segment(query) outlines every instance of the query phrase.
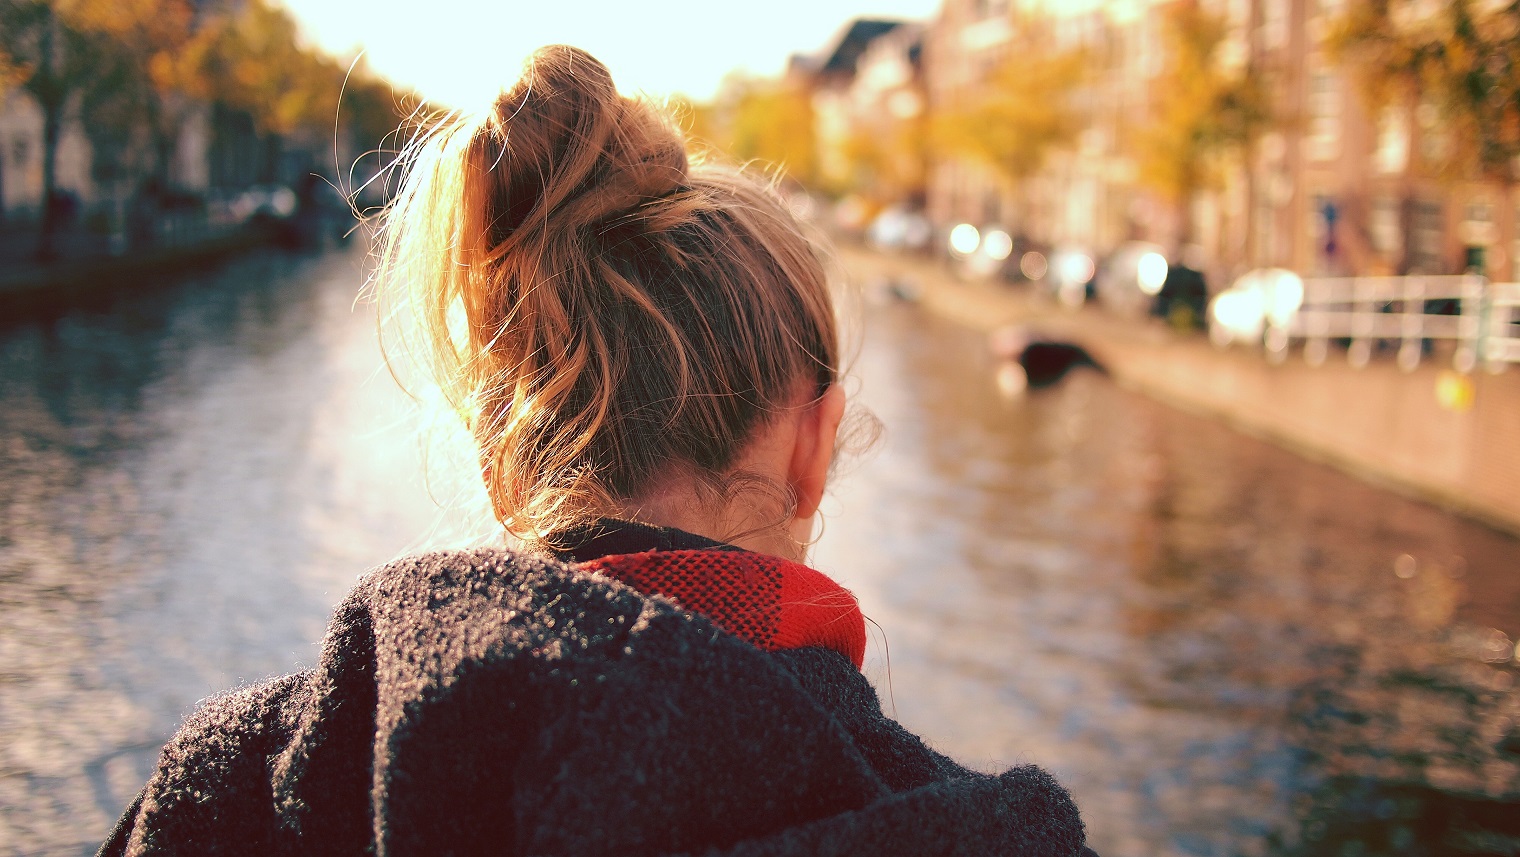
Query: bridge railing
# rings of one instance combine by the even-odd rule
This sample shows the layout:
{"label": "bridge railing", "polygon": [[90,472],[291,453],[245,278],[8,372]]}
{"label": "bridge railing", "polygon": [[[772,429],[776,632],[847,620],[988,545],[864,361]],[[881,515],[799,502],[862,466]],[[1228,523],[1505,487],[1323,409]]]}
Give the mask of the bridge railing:
{"label": "bridge railing", "polygon": [[1483,360],[1491,364],[1504,365],[1520,362],[1520,283],[1489,284],[1489,304],[1491,312],[1479,352]]}
{"label": "bridge railing", "polygon": [[1367,364],[1375,348],[1397,348],[1397,365],[1412,372],[1426,356],[1437,352],[1436,343],[1448,343],[1454,368],[1465,373],[1480,364],[1495,372],[1520,361],[1520,283],[1495,283],[1477,275],[1317,278],[1303,280],[1303,299],[1295,311],[1269,316],[1263,338],[1269,360],[1281,361],[1295,342],[1301,343],[1306,360],[1315,366],[1325,362],[1331,342],[1346,345],[1349,363],[1359,367]]}

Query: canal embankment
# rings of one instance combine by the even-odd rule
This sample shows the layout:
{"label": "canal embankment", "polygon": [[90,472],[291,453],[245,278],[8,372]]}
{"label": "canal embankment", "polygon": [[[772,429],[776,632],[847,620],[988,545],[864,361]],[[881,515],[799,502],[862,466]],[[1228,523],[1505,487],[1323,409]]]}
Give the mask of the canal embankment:
{"label": "canal embankment", "polygon": [[200,218],[181,218],[193,228],[169,232],[142,246],[113,253],[98,241],[68,239],[93,237],[63,234],[53,260],[38,261],[29,241],[0,241],[0,319],[18,319],[36,313],[67,308],[127,289],[149,286],[221,263],[245,253],[275,246],[290,249],[313,249],[322,246],[331,228],[322,219],[301,220],[264,218],[214,227]]}
{"label": "canal embankment", "polygon": [[269,238],[259,231],[248,229],[184,246],[157,248],[127,254],[43,263],[27,261],[9,265],[0,275],[0,308],[8,314],[19,314],[41,308],[71,303],[119,286],[204,267],[267,243]]}
{"label": "canal embankment", "polygon": [[1465,379],[1462,396],[1441,396],[1441,386],[1453,380],[1443,361],[1428,361],[1409,373],[1398,368],[1391,354],[1357,369],[1333,356],[1316,368],[1295,352],[1282,364],[1269,363],[1258,349],[1213,347],[1205,336],[1178,332],[1155,320],[1120,318],[1094,307],[1072,312],[1016,289],[992,283],[960,281],[934,261],[877,254],[845,245],[838,251],[845,265],[865,281],[908,280],[925,309],[986,333],[1008,325],[1024,325],[1043,335],[1077,342],[1096,356],[1119,384],[1183,409],[1220,418],[1241,431],[1273,441],[1311,459],[1326,462],[1368,480],[1515,534],[1520,528],[1520,372],[1490,374],[1480,369]]}

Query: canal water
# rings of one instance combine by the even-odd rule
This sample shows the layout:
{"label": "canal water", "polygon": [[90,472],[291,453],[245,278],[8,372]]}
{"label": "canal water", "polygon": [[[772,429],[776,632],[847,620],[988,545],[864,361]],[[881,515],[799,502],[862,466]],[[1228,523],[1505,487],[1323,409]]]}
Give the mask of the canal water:
{"label": "canal water", "polygon": [[[1520,634],[1520,542],[1117,388],[1101,375],[1079,372],[1057,387],[1010,398],[998,393],[996,366],[979,337],[897,305],[867,311],[853,387],[886,428],[874,451],[849,461],[829,499],[815,563],[855,590],[873,624],[867,668],[889,711],[945,752],[988,771],[1030,761],[1050,768],[1074,791],[1100,855],[1514,853],[1520,844],[1520,716],[1515,640]],[[361,274],[355,254],[257,257],[145,294],[104,297],[96,307],[0,326],[0,854],[90,854],[147,775],[159,746],[198,698],[312,663],[327,613],[363,569],[422,546],[455,544],[480,531],[480,498],[456,433],[427,430],[380,364],[372,320],[354,300]]]}

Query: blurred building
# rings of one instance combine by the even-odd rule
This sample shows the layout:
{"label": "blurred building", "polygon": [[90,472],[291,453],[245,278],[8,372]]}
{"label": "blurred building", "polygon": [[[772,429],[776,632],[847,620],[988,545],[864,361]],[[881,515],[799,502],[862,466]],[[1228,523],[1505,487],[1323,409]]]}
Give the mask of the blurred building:
{"label": "blurred building", "polygon": [[[36,103],[21,92],[0,95],[0,209],[7,218],[31,219],[40,215],[43,190],[43,115]],[[96,196],[96,184],[92,176],[92,149],[80,122],[72,122],[65,125],[57,151],[57,184],[60,189],[73,193],[83,202],[93,202]]]}
{"label": "blurred building", "polygon": [[[151,193],[183,199],[200,199],[212,194],[238,191],[254,185],[290,183],[319,166],[324,149],[330,158],[333,139],[322,140],[314,131],[294,138],[261,133],[248,113],[216,103],[188,104],[168,152],[165,186],[153,188]],[[126,203],[152,179],[150,142],[143,134],[117,136],[92,125],[78,108],[66,111],[57,157],[56,191],[83,209]],[[0,206],[8,220],[35,220],[41,213],[43,186],[43,119],[41,110],[24,91],[16,90],[0,97]]]}
{"label": "blurred building", "polygon": [[921,53],[925,29],[922,24],[888,19],[859,18],[850,22],[812,58],[794,58],[793,73],[803,75],[810,90],[821,178],[825,187],[848,189],[870,198],[875,205],[899,202],[922,205],[924,166],[922,127],[925,115]]}
{"label": "blurred building", "polygon": [[1188,243],[1215,286],[1250,267],[1282,266],[1307,274],[1450,273],[1476,268],[1495,278],[1520,278],[1520,198],[1499,185],[1438,179],[1420,161],[1446,144],[1435,104],[1396,105],[1371,116],[1346,69],[1332,61],[1325,39],[1349,0],[1196,0],[1226,26],[1214,60],[1223,71],[1250,69],[1270,95],[1271,122],[1250,147],[1223,161],[1222,177],[1180,201],[1168,200],[1141,182],[1131,141],[1137,130],[1157,121],[1157,80],[1166,65],[1163,12],[1184,0],[946,0],[925,33],[922,64],[929,112],[942,113],[986,86],[1003,63],[1017,63],[1017,28],[1038,19],[1053,49],[1081,47],[1091,61],[1090,76],[1068,96],[1083,128],[1071,143],[1051,152],[1040,170],[1016,183],[978,159],[930,148],[927,181],[927,211],[941,230],[959,222],[1010,228],[1036,244],[1078,246],[1102,255],[1129,238],[1153,241],[1180,255]]}
{"label": "blurred building", "polygon": [[[106,25],[64,19],[70,4],[50,1],[50,34],[69,33],[79,40],[71,55],[79,59],[50,85],[32,71],[49,68],[60,54],[53,38],[16,41],[27,54],[14,63],[26,73],[0,87],[0,222],[23,227],[40,220],[44,210],[45,116],[36,92],[56,91],[57,144],[54,151],[55,204],[68,221],[85,214],[97,227],[129,208],[140,213],[160,209],[182,211],[202,208],[209,200],[230,198],[259,185],[307,185],[310,172],[331,175],[339,164],[351,164],[364,147],[353,146],[353,123],[376,118],[389,129],[394,119],[389,90],[375,97],[373,79],[346,75],[342,66],[293,40],[296,25],[278,5],[249,3],[245,0],[189,0],[189,19],[174,18],[182,41],[204,31],[217,37],[213,50],[247,58],[227,78],[237,80],[246,91],[225,85],[215,96],[194,85],[160,83],[144,71],[152,66],[156,42],[128,39]],[[315,102],[317,119],[270,118],[303,98]],[[345,117],[347,126],[335,132],[326,114]],[[340,110],[340,81],[354,97]],[[257,11],[261,15],[243,30],[240,17]],[[281,64],[300,61],[295,74]],[[319,93],[292,91],[308,85]],[[179,50],[191,42],[171,41]],[[209,74],[203,67],[185,74]],[[219,57],[229,67],[238,61]],[[111,4],[98,4],[97,15]],[[211,20],[217,28],[200,29]]]}
{"label": "blurred building", "polygon": [[879,204],[901,203],[922,206],[924,190],[923,122],[926,114],[921,63],[924,26],[918,23],[870,19],[852,21],[819,55],[812,77],[813,104],[822,175],[828,185],[852,189]]}
{"label": "blurred building", "polygon": [[1010,229],[1034,245],[1073,245],[1093,251],[1111,248],[1157,222],[1145,195],[1135,189],[1134,166],[1121,145],[1124,134],[1145,112],[1146,82],[1158,69],[1153,20],[1145,14],[1147,2],[1022,4],[1008,0],[946,0],[926,39],[924,64],[930,110],[942,114],[977,97],[1005,64],[1016,70],[1020,59],[1017,27],[1030,26],[1037,14],[1042,31],[1039,40],[1051,51],[1083,49],[1091,64],[1089,78],[1068,96],[1083,126],[1069,146],[1050,151],[1044,167],[1017,181],[1001,174],[981,160],[931,149],[928,183],[928,205],[931,218],[942,227],[961,221]]}

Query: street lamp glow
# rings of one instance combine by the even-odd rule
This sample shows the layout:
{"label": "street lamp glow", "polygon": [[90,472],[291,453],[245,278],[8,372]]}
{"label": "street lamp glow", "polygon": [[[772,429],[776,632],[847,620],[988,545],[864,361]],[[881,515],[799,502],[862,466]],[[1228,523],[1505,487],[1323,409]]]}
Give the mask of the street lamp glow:
{"label": "street lamp glow", "polygon": [[949,244],[952,252],[962,256],[968,256],[976,251],[981,242],[981,237],[977,228],[969,223],[961,223],[953,228],[949,235]]}
{"label": "street lamp glow", "polygon": [[1011,255],[1013,248],[1012,238],[1004,231],[995,229],[989,231],[982,242],[982,246],[985,254],[995,261],[1004,261]]}
{"label": "street lamp glow", "polygon": [[1217,295],[1209,308],[1213,323],[1209,334],[1216,344],[1225,345],[1233,341],[1250,341],[1261,336],[1264,309],[1261,291],[1255,289],[1239,290],[1230,289]]}
{"label": "street lamp glow", "polygon": [[1285,270],[1276,270],[1270,286],[1271,301],[1265,313],[1275,327],[1287,327],[1303,303],[1304,295],[1304,285],[1302,279],[1295,273]]}
{"label": "street lamp glow", "polygon": [[1084,253],[1071,251],[1062,255],[1059,265],[1059,270],[1062,278],[1066,283],[1085,284],[1092,279],[1095,269],[1093,259]]}
{"label": "street lamp glow", "polygon": [[1167,261],[1160,253],[1152,251],[1142,255],[1137,262],[1137,272],[1138,286],[1144,294],[1154,296],[1160,292],[1165,282],[1169,269]]}

